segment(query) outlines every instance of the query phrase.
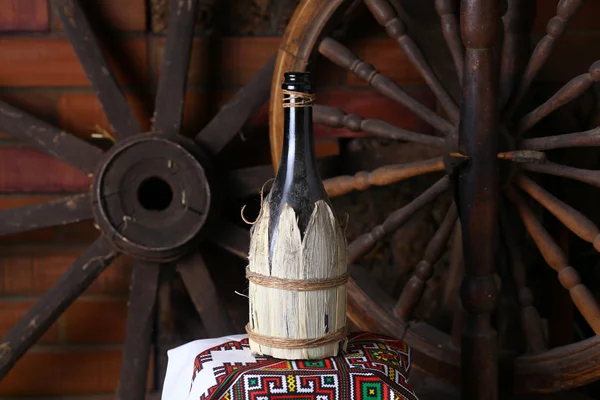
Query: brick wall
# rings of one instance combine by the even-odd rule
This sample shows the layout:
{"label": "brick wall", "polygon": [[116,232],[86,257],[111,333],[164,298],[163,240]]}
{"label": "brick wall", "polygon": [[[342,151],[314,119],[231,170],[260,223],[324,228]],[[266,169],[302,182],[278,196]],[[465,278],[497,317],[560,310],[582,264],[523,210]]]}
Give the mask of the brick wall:
{"label": "brick wall", "polygon": [[[118,380],[126,314],[130,265],[125,259],[110,267],[58,321],[0,384],[0,397],[65,395],[91,397],[114,392]],[[46,0],[0,0],[0,98],[83,138],[91,139],[91,134],[99,129],[109,129],[107,121],[71,48]],[[51,287],[71,263],[98,234],[90,221],[68,226],[38,231],[2,238],[0,242],[0,335],[4,334],[38,297]],[[109,28],[110,36],[119,39],[107,43],[112,65],[143,128],[148,129],[148,118],[152,111],[151,91],[156,81],[165,41],[163,37],[152,33],[147,0],[97,0],[100,13],[94,15],[95,25]],[[185,113],[184,130],[189,133],[197,132],[206,122],[211,114],[257,71],[277,48],[279,39],[275,37],[224,37],[215,42],[218,51],[210,50],[207,37],[195,39]],[[59,193],[85,191],[89,184],[88,178],[81,173],[0,133],[0,210],[47,200]],[[320,88],[319,101],[368,117],[380,118],[415,131],[427,132],[430,128],[408,112],[392,104],[385,98],[368,90],[362,82],[328,63],[323,63],[319,75]],[[539,77],[546,82],[561,82],[585,71],[600,53],[597,17],[600,13],[600,2],[590,0],[570,25],[570,33],[558,45],[549,64]],[[391,41],[378,37],[355,42],[352,46],[356,53],[407,88],[409,92],[431,108],[436,107],[435,100],[417,72]],[[357,136],[351,132],[318,127],[318,154],[327,155],[338,152],[337,136]],[[255,119],[261,133],[259,159],[269,160],[265,126],[267,111],[265,106]],[[540,0],[539,18],[534,28],[539,38],[548,18],[553,15],[554,1]],[[206,63],[210,51],[211,64]]]}

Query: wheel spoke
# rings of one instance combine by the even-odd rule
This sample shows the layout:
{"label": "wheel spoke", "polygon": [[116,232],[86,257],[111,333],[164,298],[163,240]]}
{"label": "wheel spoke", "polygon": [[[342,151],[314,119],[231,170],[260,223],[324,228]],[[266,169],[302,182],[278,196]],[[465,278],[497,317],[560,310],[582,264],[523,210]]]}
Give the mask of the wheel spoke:
{"label": "wheel spoke", "polygon": [[503,108],[506,104],[516,88],[515,87],[526,66],[529,49],[529,36],[535,19],[536,7],[536,0],[508,0],[508,10],[503,17],[504,33],[500,66],[499,87],[500,107]]}
{"label": "wheel spoke", "polygon": [[516,182],[521,189],[527,193],[551,213],[569,229],[580,238],[594,245],[595,249],[600,252],[600,231],[596,225],[584,215],[575,209],[560,200],[535,183],[534,181],[523,175],[518,175]]}
{"label": "wheel spoke", "polygon": [[90,195],[85,193],[36,204],[0,211],[0,236],[2,236],[48,227],[64,225],[77,222],[84,220],[93,218]]}
{"label": "wheel spoke", "polygon": [[247,260],[250,243],[250,235],[249,231],[231,223],[226,221],[222,221],[219,223],[219,227],[211,237],[211,241],[217,245],[242,259]]}
{"label": "wheel spoke", "polygon": [[237,92],[233,98],[228,102],[196,137],[195,140],[205,146],[216,154],[234,137],[238,134],[248,119],[269,99],[271,78],[272,78],[275,60],[274,55],[253,78],[250,82]]}
{"label": "wheel spoke", "polygon": [[535,77],[549,58],[554,48],[556,41],[564,34],[568,21],[577,13],[584,0],[560,0],[557,9],[557,15],[548,22],[546,30],[546,35],[538,42],[531,55],[522,77],[520,84],[514,97],[511,101],[511,105],[508,109],[505,118],[510,118],[531,85]]}
{"label": "wheel spoke", "polygon": [[436,77],[434,73],[416,44],[406,33],[407,28],[403,21],[399,18],[391,4],[386,0],[365,0],[365,3],[380,25],[384,27],[391,38],[395,40],[421,75],[440,103],[452,121],[456,124],[459,118],[459,109],[454,101]]}
{"label": "wheel spoke", "polygon": [[113,129],[117,138],[122,140],[127,137],[142,132],[132,110],[115,78],[87,19],[77,0],[54,0],[64,29],[92,86]]}
{"label": "wheel spoke", "polygon": [[433,275],[433,267],[441,257],[445,249],[458,217],[456,207],[454,203],[452,203],[442,223],[427,246],[422,260],[418,263],[412,276],[406,284],[399,299],[394,308],[394,312],[397,317],[404,321],[408,320],[421,300],[425,290],[426,284]]}
{"label": "wheel spoke", "polygon": [[171,9],[165,48],[161,67],[155,106],[154,121],[152,129],[153,133],[161,133],[176,134],[180,133],[188,74],[194,33],[194,29],[198,0],[181,1],[177,0],[171,0]]}
{"label": "wheel spoke", "polygon": [[233,170],[228,174],[227,185],[232,193],[238,198],[244,198],[253,195],[258,194],[267,181],[274,177],[273,165],[263,165]]}
{"label": "wheel spoke", "polygon": [[314,117],[314,122],[334,128],[345,128],[356,132],[361,131],[377,137],[399,140],[423,144],[432,147],[445,148],[445,138],[413,132],[400,128],[381,120],[375,119],[365,119],[361,116],[356,114],[347,114],[343,111],[335,107],[320,105],[315,105],[313,113]]}
{"label": "wheel spoke", "polygon": [[4,102],[0,101],[0,125],[3,131],[15,138],[25,141],[42,151],[67,163],[87,173],[93,173],[95,168],[99,163],[103,154],[102,150],[82,140],[13,107]]}
{"label": "wheel spoke", "polygon": [[178,262],[177,269],[204,324],[206,330],[210,336],[216,337],[234,333],[234,328],[223,302],[219,300],[218,294],[207,267],[203,259],[199,253],[195,254],[185,259]]}
{"label": "wheel spoke", "polygon": [[435,5],[436,11],[440,18],[442,32],[448,48],[451,54],[457,73],[460,85],[462,85],[464,62],[464,48],[460,34],[459,22],[458,19],[454,13],[456,6],[456,0],[436,0]]}
{"label": "wheel spoke", "polygon": [[345,46],[331,38],[324,38],[319,46],[319,52],[324,56],[334,63],[343,68],[354,73],[360,78],[372,86],[381,93],[406,107],[426,122],[438,130],[447,134],[451,133],[453,129],[453,125],[430,109],[426,107],[407,94],[393,81],[379,72],[371,65],[360,59]]}
{"label": "wheel spoke", "polygon": [[0,342],[0,381],[9,372],[16,362],[45,332],[68,307],[95,279],[116,257],[117,253],[102,236],[94,242],[87,251],[74,262],[54,287],[43,296],[38,301],[12,328]]}
{"label": "wheel spoke", "polygon": [[541,120],[553,111],[575,99],[591,87],[594,82],[600,81],[600,61],[596,61],[592,65],[587,73],[579,76],[571,80],[557,92],[552,97],[522,118],[517,129],[517,133],[520,134],[530,129]]}
{"label": "wheel spoke", "polygon": [[154,326],[155,312],[159,278],[160,264],[137,261],[132,271],[131,288],[126,326],[126,338],[124,348],[119,385],[116,396],[117,400],[144,400],[146,393],[146,387],[153,330]]}
{"label": "wheel spoke", "polygon": [[568,265],[568,261],[566,256],[560,247],[552,238],[537,219],[521,197],[513,188],[508,187],[506,192],[511,201],[515,204],[517,210],[527,230],[536,244],[541,254],[550,267],[557,271],[559,280],[562,286],[568,290],[575,305],[590,326],[596,334],[600,334],[600,307],[592,294],[589,290],[581,281],[578,272],[572,267]]}
{"label": "wheel spoke", "polygon": [[374,248],[375,244],[389,234],[400,228],[414,214],[426,205],[432,201],[449,187],[450,181],[448,176],[445,176],[428,189],[405,206],[397,210],[387,217],[382,224],[377,226],[369,232],[361,235],[348,245],[348,264],[352,264],[359,258]]}
{"label": "wheel spoke", "polygon": [[357,173],[352,176],[347,175],[334,177],[323,181],[326,191],[330,197],[340,196],[351,192],[355,190],[366,190],[372,185],[379,186],[383,186],[398,182],[412,177],[425,174],[444,170],[444,163],[442,157],[430,159],[411,163],[391,165],[378,168],[370,172],[362,171]]}
{"label": "wheel spoke", "polygon": [[593,186],[600,187],[600,171],[581,169],[567,166],[550,162],[546,162],[542,163],[529,163],[519,164],[520,168],[525,170],[558,176],[576,180],[593,185]]}
{"label": "wheel spoke", "polygon": [[510,226],[505,212],[501,220],[501,229],[503,240],[508,252],[513,278],[517,287],[519,303],[521,308],[520,312],[521,320],[521,324],[529,352],[534,353],[539,353],[547,349],[546,341],[544,336],[541,319],[537,310],[533,305],[534,301],[533,295],[531,291],[527,286],[527,282],[526,271],[515,235]]}
{"label": "wheel spoke", "polygon": [[589,147],[600,146],[600,127],[588,131],[552,136],[535,138],[531,139],[526,139],[521,142],[519,146],[522,149],[543,151],[553,149],[573,147]]}
{"label": "wheel spoke", "polygon": [[547,158],[545,153],[533,150],[516,150],[514,151],[503,152],[497,154],[497,158],[500,159],[518,163],[535,163],[546,162]]}

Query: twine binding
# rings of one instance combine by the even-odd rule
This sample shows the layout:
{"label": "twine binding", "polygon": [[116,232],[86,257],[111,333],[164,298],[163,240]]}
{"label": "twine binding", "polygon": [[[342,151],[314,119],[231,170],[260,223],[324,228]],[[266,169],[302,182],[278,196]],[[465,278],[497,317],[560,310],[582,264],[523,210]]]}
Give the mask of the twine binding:
{"label": "twine binding", "polygon": [[301,92],[282,89],[282,92],[284,96],[282,102],[282,107],[286,108],[295,107],[312,107],[313,104],[316,97],[314,94],[312,94]]}
{"label": "twine binding", "polygon": [[244,215],[244,211],[247,205],[243,205],[241,209],[241,217],[244,222],[250,225],[253,225],[257,223],[261,217],[263,213],[264,207],[263,201],[264,197],[264,190],[267,184],[270,182],[275,180],[275,178],[271,178],[265,182],[261,188],[260,193],[260,202],[261,206],[258,217],[257,217],[255,221],[252,222],[246,219]]}
{"label": "twine binding", "polygon": [[283,290],[302,291],[308,291],[325,290],[346,284],[349,277],[347,273],[341,275],[336,277],[323,279],[303,279],[299,280],[279,278],[277,277],[263,275],[250,271],[249,266],[246,269],[246,278],[252,283],[260,286]]}
{"label": "twine binding", "polygon": [[348,333],[348,327],[347,325],[336,331],[328,333],[318,338],[304,339],[297,339],[276,337],[259,334],[251,330],[249,323],[245,328],[249,338],[257,344],[280,349],[300,350],[308,348],[313,348],[320,347],[327,344],[340,341],[345,339]]}

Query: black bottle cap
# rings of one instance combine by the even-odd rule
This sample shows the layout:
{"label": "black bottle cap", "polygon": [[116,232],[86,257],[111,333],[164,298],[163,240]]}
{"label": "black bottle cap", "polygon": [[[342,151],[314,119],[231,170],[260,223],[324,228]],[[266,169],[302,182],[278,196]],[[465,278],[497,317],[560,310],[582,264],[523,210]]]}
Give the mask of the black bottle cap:
{"label": "black bottle cap", "polygon": [[313,93],[312,88],[311,72],[285,72],[284,75],[284,81],[282,85],[282,89],[300,92],[307,93]]}

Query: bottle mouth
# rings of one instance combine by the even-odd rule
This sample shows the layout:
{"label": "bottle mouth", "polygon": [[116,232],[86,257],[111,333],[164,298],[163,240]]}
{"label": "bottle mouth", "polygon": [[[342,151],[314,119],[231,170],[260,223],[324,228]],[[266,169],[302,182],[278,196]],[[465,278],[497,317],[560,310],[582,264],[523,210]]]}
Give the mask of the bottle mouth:
{"label": "bottle mouth", "polygon": [[307,93],[312,93],[312,81],[310,72],[285,72],[284,75],[284,81],[282,85],[282,89],[287,90],[300,92]]}

